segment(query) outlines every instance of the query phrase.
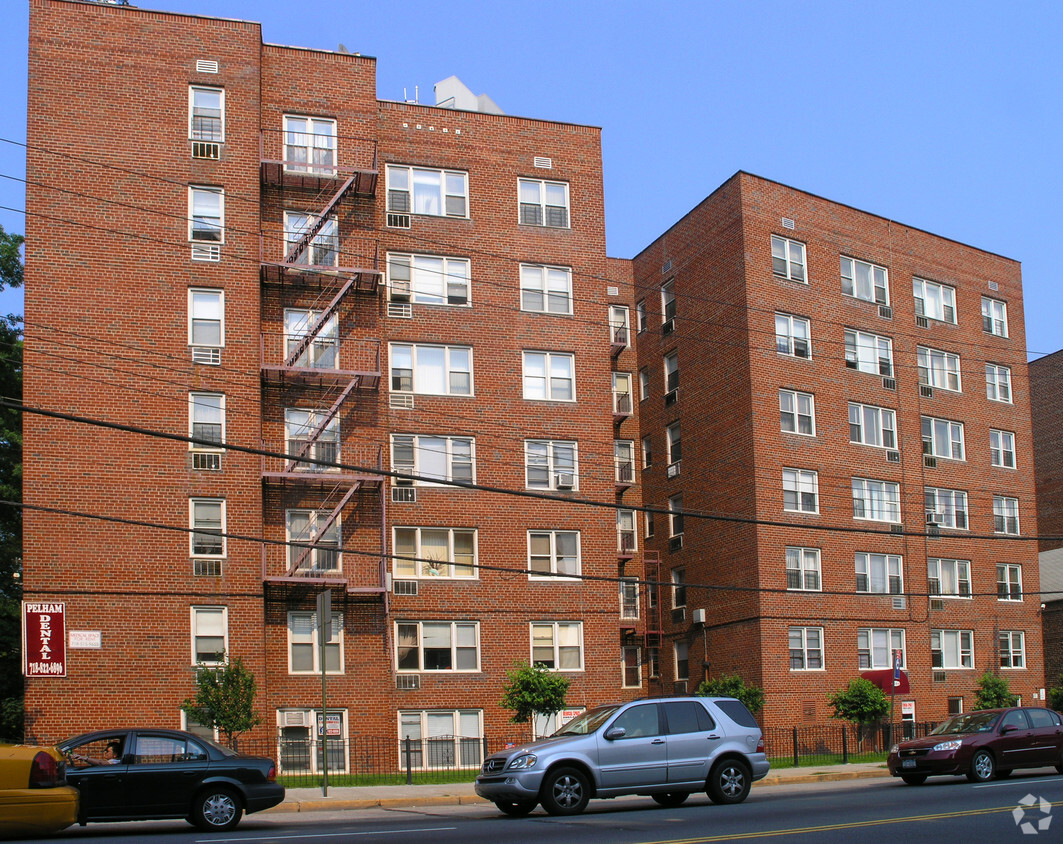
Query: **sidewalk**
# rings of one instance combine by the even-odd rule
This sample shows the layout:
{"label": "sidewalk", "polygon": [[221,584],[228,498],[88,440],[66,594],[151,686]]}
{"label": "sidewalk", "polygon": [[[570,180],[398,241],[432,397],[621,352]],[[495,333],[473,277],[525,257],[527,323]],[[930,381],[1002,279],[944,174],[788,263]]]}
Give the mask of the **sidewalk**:
{"label": "sidewalk", "polygon": [[[323,797],[320,788],[292,788],[287,790],[284,802],[268,811],[275,812],[298,812],[351,810],[373,808],[406,808],[439,805],[457,805],[486,804],[487,801],[477,796],[471,782],[454,784],[347,787],[328,788],[328,797]],[[773,769],[766,778],[754,784],[754,788],[776,785],[848,780],[889,776],[885,762],[817,766],[812,764],[796,768]]]}

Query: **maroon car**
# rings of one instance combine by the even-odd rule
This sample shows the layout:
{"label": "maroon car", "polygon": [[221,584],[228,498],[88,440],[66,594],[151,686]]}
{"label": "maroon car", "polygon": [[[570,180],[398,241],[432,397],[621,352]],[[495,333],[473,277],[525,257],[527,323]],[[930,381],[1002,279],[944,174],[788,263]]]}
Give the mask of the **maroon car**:
{"label": "maroon car", "polygon": [[981,782],[1008,775],[1015,769],[1053,766],[1063,774],[1063,718],[1053,710],[1031,707],[1015,707],[1004,709],[981,710],[952,717],[938,726],[924,738],[907,741],[893,746],[888,758],[889,772],[910,785],[920,785],[931,775],[965,775],[970,781]]}

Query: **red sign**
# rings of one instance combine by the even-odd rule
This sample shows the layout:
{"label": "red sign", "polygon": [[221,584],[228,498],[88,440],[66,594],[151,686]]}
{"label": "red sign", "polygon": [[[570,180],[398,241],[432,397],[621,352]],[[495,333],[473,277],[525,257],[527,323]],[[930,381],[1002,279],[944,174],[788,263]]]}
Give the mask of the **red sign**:
{"label": "red sign", "polygon": [[66,677],[65,653],[66,649],[65,608],[64,603],[40,603],[23,601],[23,674],[28,677],[44,676],[57,677]]}

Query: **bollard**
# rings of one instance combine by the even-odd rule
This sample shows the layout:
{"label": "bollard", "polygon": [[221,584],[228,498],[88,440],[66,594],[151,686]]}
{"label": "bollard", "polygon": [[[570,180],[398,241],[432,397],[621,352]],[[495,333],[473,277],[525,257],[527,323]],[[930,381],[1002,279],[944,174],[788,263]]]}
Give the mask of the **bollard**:
{"label": "bollard", "polygon": [[793,748],[793,757],[794,767],[799,767],[798,742],[798,730],[795,725],[792,732]]}
{"label": "bollard", "polygon": [[408,736],[405,737],[405,750],[406,772],[406,785],[412,785],[412,761],[411,738]]}

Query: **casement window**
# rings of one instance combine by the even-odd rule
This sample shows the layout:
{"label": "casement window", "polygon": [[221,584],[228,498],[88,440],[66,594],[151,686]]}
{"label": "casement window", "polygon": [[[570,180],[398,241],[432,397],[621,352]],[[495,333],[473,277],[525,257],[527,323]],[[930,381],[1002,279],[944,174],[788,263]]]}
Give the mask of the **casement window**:
{"label": "casement window", "polygon": [[565,575],[579,575],[581,570],[580,549],[580,535],[578,531],[543,531],[533,530],[528,532],[529,579],[548,579]]}
{"label": "casement window", "polygon": [[475,479],[474,464],[474,439],[463,437],[446,437],[419,435],[396,435],[391,436],[391,465],[394,472],[417,476],[414,480],[397,479],[396,484],[407,485],[412,484],[427,485],[435,481],[460,481],[473,483]]}
{"label": "casement window", "polygon": [[623,372],[612,372],[612,381],[613,412],[617,414],[630,414],[633,408],[631,374]]}
{"label": "casement window", "polygon": [[990,429],[990,440],[991,462],[992,466],[1016,469],[1015,446],[1015,436],[1012,432],[994,429]]}
{"label": "casement window", "polygon": [[952,669],[973,668],[973,630],[931,630],[931,655],[933,668]]}
{"label": "casement window", "polygon": [[932,558],[928,558],[928,590],[931,595],[946,597],[971,598],[970,561],[964,560]]}
{"label": "casement window", "polygon": [[410,301],[421,304],[460,306],[467,306],[470,302],[470,262],[466,259],[425,255],[389,253],[387,258],[390,298],[394,301]]}
{"label": "casement window", "polygon": [[955,288],[915,277],[913,281],[913,291],[916,315],[943,322],[953,324],[957,322],[955,298]]}
{"label": "casement window", "polygon": [[[338,356],[338,319],[336,314],[332,314],[324,322],[307,347],[300,352],[293,365],[300,368],[333,369],[338,368],[339,363]],[[307,335],[319,320],[322,314],[316,310],[294,309],[285,309],[284,315],[285,325],[285,357],[290,358],[300,346]]]}
{"label": "casement window", "polygon": [[653,463],[652,442],[652,438],[648,436],[641,439],[642,469],[649,468]]}
{"label": "casement window", "polygon": [[888,273],[887,268],[852,258],[842,256],[839,260],[843,294],[856,298],[889,306],[889,296]]}
{"label": "casement window", "polygon": [[210,451],[222,450],[225,440],[225,395],[220,393],[211,393],[191,392],[189,396],[189,433],[191,437],[207,442],[189,443],[189,450]]}
{"label": "casement window", "polygon": [[572,314],[572,288],[571,269],[563,267],[528,265],[521,264],[520,269],[521,311],[560,314]]}
{"label": "casement window", "polygon": [[582,622],[535,622],[530,624],[531,658],[531,665],[543,664],[547,669],[562,671],[579,671],[583,669],[583,635]]}
{"label": "casement window", "polygon": [[1021,570],[1021,565],[1015,564],[998,563],[996,567],[997,579],[998,601],[1023,601]]}
{"label": "casement window", "polygon": [[289,171],[317,173],[328,175],[335,173],[337,161],[337,133],[336,122],[332,120],[302,116],[284,116],[284,143],[285,169]]}
{"label": "casement window", "polygon": [[407,392],[424,395],[473,395],[473,352],[470,346],[443,346],[393,343],[389,345],[391,365],[391,388],[393,392]]}
{"label": "casement window", "polygon": [[961,490],[926,487],[924,491],[926,519],[928,525],[936,525],[950,529],[965,530],[969,529],[968,510],[968,500],[967,493]]}
{"label": "casement window", "polygon": [[339,515],[329,524],[330,511],[326,510],[302,509],[288,509],[286,513],[287,537],[289,542],[288,551],[289,566],[302,572],[319,573],[340,571],[342,567],[341,540],[341,525]]}
{"label": "casement window", "polygon": [[919,383],[933,388],[961,392],[960,360],[958,355],[948,352],[920,346],[917,352],[918,373]]}
{"label": "casement window", "polygon": [[777,352],[782,355],[804,358],[811,358],[810,324],[808,319],[787,314],[775,313],[776,343]]}
{"label": "casement window", "polygon": [[986,363],[986,377],[987,399],[1012,404],[1011,375],[1010,367]]}
{"label": "casement window", "polygon": [[636,305],[636,330],[640,333],[646,330],[647,326],[647,312],[645,300],[640,300]]}
{"label": "casement window", "polygon": [[188,342],[190,346],[224,347],[224,293],[220,290],[190,288],[188,292],[189,336]]}
{"label": "casement window", "polygon": [[823,628],[817,627],[789,627],[788,639],[790,662],[790,669],[795,671],[812,670],[820,670],[824,669],[823,646]]}
{"label": "casement window", "polygon": [[[316,612],[288,612],[288,626],[289,656],[288,670],[290,674],[321,674],[321,650],[317,617]],[[344,674],[343,634],[343,613],[331,613],[330,637],[325,642],[325,673],[330,674]]]}
{"label": "casement window", "polygon": [[903,594],[902,557],[897,555],[857,552],[855,556],[856,591],[862,593]]}
{"label": "casement window", "polygon": [[817,548],[787,546],[785,550],[787,590],[819,591],[822,589],[821,578],[821,550]]}
{"label": "casement window", "polygon": [[472,529],[394,527],[393,532],[393,544],[395,556],[393,572],[395,578],[471,579],[478,577],[476,568],[477,552],[476,531]]}
{"label": "casement window", "polygon": [[189,139],[197,141],[224,142],[224,113],[225,89],[197,86],[189,86]]}
{"label": "casement window", "polygon": [[1012,535],[1019,535],[1019,525],[1018,499],[1013,497],[1000,496],[994,495],[993,500],[994,524],[994,532]]}
{"label": "casement window", "polygon": [[225,499],[207,498],[191,498],[189,502],[190,526],[192,531],[190,535],[190,554],[194,557],[226,557],[225,516]]}
{"label": "casement window", "polygon": [[811,436],[815,436],[814,398],[812,394],[786,389],[779,389],[780,422],[781,431]]}
{"label": "casement window", "polygon": [[894,410],[871,405],[867,405],[850,402],[848,406],[850,442],[891,449],[897,448],[896,415]]}
{"label": "casement window", "polygon": [[807,284],[806,261],[805,245],[800,242],[779,236],[771,235],[772,267],[775,276]]}
{"label": "casement window", "polygon": [[1005,631],[999,631],[998,641],[999,645],[999,663],[1001,668],[1026,668],[1024,642],[1024,633],[1020,631]]}
{"label": "casement window", "polygon": [[403,622],[396,622],[396,662],[398,672],[476,672],[480,670],[479,657],[479,624],[475,622],[455,622],[437,621]]}
{"label": "casement window", "polygon": [[662,321],[665,323],[672,321],[676,318],[677,305],[674,286],[674,279],[669,279],[660,287]]}
{"label": "casement window", "polygon": [[672,495],[668,500],[669,520],[669,537],[675,537],[684,534],[684,525],[683,498],[682,494]]}
{"label": "casement window", "polygon": [[530,400],[574,401],[574,358],[573,354],[523,351],[523,399]]}
{"label": "casement window", "polygon": [[410,752],[410,765],[412,769],[438,770],[455,768],[478,769],[482,763],[483,735],[483,721],[482,710],[473,709],[469,710],[399,710],[398,740],[399,758],[404,759],[408,745]]}
{"label": "casement window", "polygon": [[635,479],[635,469],[634,442],[626,440],[614,440],[615,479],[616,483],[625,484],[633,484]]}
{"label": "casement window", "polygon": [[339,467],[301,461],[294,458],[308,457],[336,465],[340,460],[340,422],[338,414],[329,419],[327,410],[307,410],[295,408],[285,408],[285,421],[286,453],[294,459],[288,465],[296,471],[320,472],[337,471]]}
{"label": "casement window", "polygon": [[638,377],[639,383],[639,396],[641,402],[648,397],[650,388],[650,377],[648,368],[644,368],[640,369]]}
{"label": "casement window", "polygon": [[634,510],[618,509],[616,513],[617,535],[617,548],[620,553],[629,554],[637,551],[637,536],[635,527],[636,517]]}
{"label": "casement window", "polygon": [[[338,225],[335,217],[331,217],[323,223],[321,228],[293,263],[297,265],[334,266],[339,265],[339,246]],[[283,258],[289,254],[318,219],[315,215],[304,213],[286,211],[284,215],[285,235],[285,250]]]}
{"label": "casement window", "polygon": [[667,462],[669,465],[674,464],[680,461],[682,456],[681,425],[678,421],[671,424],[666,428]]}
{"label": "casement window", "polygon": [[906,663],[904,629],[870,628],[858,628],[857,635],[858,664],[859,670],[874,669],[888,669],[894,666],[893,656],[895,652],[900,652],[902,668]]}
{"label": "casement window", "polygon": [[398,165],[386,165],[387,196],[387,211],[398,213],[411,213],[417,215],[468,218],[468,173],[461,171],[442,170]]}
{"label": "casement window", "polygon": [[573,441],[539,440],[525,440],[525,457],[526,487],[532,489],[578,489],[578,476],[577,443]]}
{"label": "casement window", "polygon": [[225,663],[228,650],[227,617],[227,608],[223,606],[194,606],[190,608],[191,618],[192,665],[197,666],[221,665]]}
{"label": "casement window", "polygon": [[784,511],[818,513],[818,472],[809,470],[786,468],[783,472]]}
{"label": "casement window", "polygon": [[869,520],[900,523],[899,483],[879,480],[853,477],[852,484],[854,519]]}
{"label": "casement window", "polygon": [[188,189],[188,240],[220,244],[224,242],[224,192],[221,188],[207,187],[190,187]]}
{"label": "casement window", "polygon": [[1002,337],[1008,338],[1007,307],[1005,302],[982,296],[981,306],[983,325],[983,330],[988,333]]}
{"label": "casement window", "polygon": [[665,391],[670,393],[678,389],[679,385],[679,367],[678,352],[671,352],[663,357]]}
{"label": "casement window", "polygon": [[609,317],[610,339],[612,344],[622,346],[626,348],[630,346],[630,318],[628,308],[620,306],[613,305],[609,307]]}
{"label": "casement window", "polygon": [[689,680],[689,643],[684,641],[680,641],[673,644],[673,652],[675,671],[675,681],[682,682]]}
{"label": "casement window", "polygon": [[965,460],[964,437],[964,423],[924,416],[921,419],[921,427],[923,450],[923,454],[947,459],[960,460]]}
{"label": "casement window", "polygon": [[863,372],[880,375],[886,377],[892,377],[893,373],[892,341],[890,338],[846,328],[844,335],[845,359],[847,367]]}
{"label": "casement window", "polygon": [[642,684],[641,667],[641,648],[637,646],[624,646],[622,650],[622,686],[626,688],[640,688]]}
{"label": "casement window", "polygon": [[532,225],[562,228],[569,228],[569,187],[567,183],[528,179],[519,179],[519,223],[523,225]]}

